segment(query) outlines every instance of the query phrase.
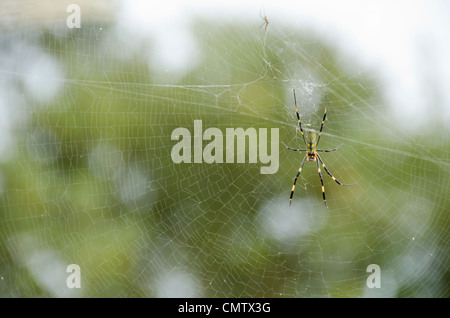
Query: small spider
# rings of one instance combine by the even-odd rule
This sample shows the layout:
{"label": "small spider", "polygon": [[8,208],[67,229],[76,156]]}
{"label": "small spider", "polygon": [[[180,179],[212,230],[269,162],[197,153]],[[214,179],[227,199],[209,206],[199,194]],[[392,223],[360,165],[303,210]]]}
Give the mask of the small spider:
{"label": "small spider", "polygon": [[[307,149],[296,149],[289,147],[283,142],[283,145],[289,150],[298,152],[302,151],[306,151],[306,154],[295,177],[290,196],[290,206],[291,204],[293,195],[297,180],[302,170],[304,164],[306,160],[313,162],[317,162],[318,173],[321,181],[322,189],[323,200],[326,207],[328,208],[325,196],[325,192],[322,175],[319,163],[319,160],[324,169],[327,173],[335,182],[341,186],[350,186],[358,183],[350,184],[344,184],[337,180],[328,170],[318,152],[329,152],[336,151],[342,144],[337,147],[332,149],[322,150],[317,148],[321,135],[326,117],[327,113],[325,105],[325,111],[318,136],[316,135],[316,131],[312,130],[309,131],[306,140],[303,131],[301,124],[300,116],[298,111],[296,98],[295,89],[293,90],[294,96],[295,108],[299,126],[302,137]],[[326,106],[326,95],[325,97],[325,104]]]}
{"label": "small spider", "polygon": [[267,31],[267,26],[268,28],[269,22],[267,17],[264,13],[264,16],[260,11],[260,16],[263,21],[260,27],[262,28],[264,25],[264,30]]}

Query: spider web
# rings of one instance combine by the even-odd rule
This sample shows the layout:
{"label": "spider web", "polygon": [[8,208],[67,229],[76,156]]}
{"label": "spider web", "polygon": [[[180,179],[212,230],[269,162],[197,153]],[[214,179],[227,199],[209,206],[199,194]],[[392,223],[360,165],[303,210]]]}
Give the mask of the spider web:
{"label": "spider web", "polygon": [[[154,297],[448,297],[448,247],[450,170],[448,121],[450,96],[445,86],[449,78],[449,48],[444,39],[449,30],[441,13],[442,1],[394,6],[384,3],[299,3],[295,8],[281,1],[278,7],[256,5],[223,7],[200,5],[139,9],[123,5],[115,10],[106,2],[114,18],[92,14],[93,18],[82,20],[82,29],[66,29],[64,16],[51,21],[50,26],[39,22],[10,29],[0,37],[1,111],[0,296]],[[170,139],[174,128],[185,127],[193,134],[195,120],[202,120],[203,130],[215,126],[225,134],[226,128],[279,128],[279,170],[273,174],[260,174],[261,163],[226,163],[173,163],[170,152],[177,141]],[[295,114],[293,92],[295,88],[304,130],[319,129],[323,114],[325,93],[328,113],[319,148],[328,149],[344,144],[339,150],[321,155],[330,172],[343,183],[359,183],[351,187],[340,187],[323,172],[328,209],[324,207],[316,163],[306,162],[289,207],[289,194],[303,155],[284,149],[281,141],[294,148],[304,148]],[[81,269],[81,289],[70,289],[66,285],[66,266],[77,263]],[[381,289],[366,286],[369,264],[379,264],[381,271]],[[404,23],[400,26],[394,23],[401,13]],[[422,28],[430,21],[436,21],[434,28]],[[416,37],[412,35],[419,28],[423,32]]]}

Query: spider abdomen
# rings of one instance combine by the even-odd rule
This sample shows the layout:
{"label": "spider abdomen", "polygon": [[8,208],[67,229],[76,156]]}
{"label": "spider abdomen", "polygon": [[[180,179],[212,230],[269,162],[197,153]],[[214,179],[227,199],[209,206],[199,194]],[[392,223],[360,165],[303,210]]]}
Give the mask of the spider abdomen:
{"label": "spider abdomen", "polygon": [[308,133],[306,141],[308,157],[308,161],[315,161],[316,159],[315,153],[316,149],[317,142],[316,141],[316,132],[313,130],[312,130]]}

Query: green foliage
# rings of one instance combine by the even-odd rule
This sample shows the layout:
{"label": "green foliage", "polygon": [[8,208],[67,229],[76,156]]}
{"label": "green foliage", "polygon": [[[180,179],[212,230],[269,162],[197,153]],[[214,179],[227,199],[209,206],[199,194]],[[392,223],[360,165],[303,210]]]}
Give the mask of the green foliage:
{"label": "green foliage", "polygon": [[[19,141],[13,156],[1,165],[3,184],[0,206],[0,273],[4,278],[0,283],[0,296],[54,296],[36,277],[27,261],[32,253],[53,249],[63,264],[77,263],[83,270],[83,285],[80,296],[90,297],[119,296],[131,297],[158,296],[158,283],[164,273],[183,269],[194,274],[200,297],[303,297],[308,296],[359,297],[364,295],[367,264],[375,263],[394,274],[399,292],[391,296],[449,296],[448,288],[435,282],[447,272],[446,263],[450,179],[448,162],[440,150],[449,149],[448,138],[426,135],[419,142],[408,139],[402,131],[389,125],[384,106],[373,107],[372,101],[383,102],[376,84],[341,67],[333,49],[297,31],[269,35],[265,44],[264,35],[245,28],[199,24],[195,30],[203,58],[200,65],[174,83],[165,85],[150,71],[144,54],[125,59],[104,52],[101,42],[86,28],[68,38],[54,39],[49,33],[44,36],[41,45],[63,65],[67,78],[63,93],[50,104],[33,108],[30,120],[17,131]],[[265,234],[260,212],[277,196],[285,197],[287,210],[290,187],[301,158],[280,148],[280,169],[275,175],[259,175],[259,166],[248,164],[173,164],[170,155],[172,146],[171,133],[177,126],[193,130],[193,121],[200,118],[207,127],[280,127],[280,138],[293,146],[301,142],[300,136],[295,134],[296,124],[291,93],[294,87],[306,87],[308,83],[323,83],[309,97],[304,88],[301,108],[307,121],[316,126],[323,111],[321,96],[328,91],[329,115],[321,142],[321,147],[336,146],[344,140],[345,144],[337,153],[322,156],[328,167],[343,183],[359,182],[357,186],[341,188],[325,178],[330,209],[324,212],[316,169],[307,165],[293,202],[311,202],[307,211],[310,218],[326,218],[325,224],[316,231],[283,242]],[[420,255],[428,259],[412,273],[401,272],[410,265],[400,255]],[[23,246],[32,237],[32,252]],[[389,138],[381,138],[387,129],[394,132]],[[418,150],[417,144],[426,145],[426,149]]]}

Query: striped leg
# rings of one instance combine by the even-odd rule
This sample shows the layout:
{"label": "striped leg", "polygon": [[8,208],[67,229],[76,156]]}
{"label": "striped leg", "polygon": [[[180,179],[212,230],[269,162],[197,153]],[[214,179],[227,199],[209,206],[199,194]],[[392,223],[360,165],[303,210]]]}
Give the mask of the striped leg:
{"label": "striped leg", "polygon": [[344,184],[337,180],[329,171],[325,165],[321,157],[317,154],[317,156],[322,166],[327,173],[338,185],[343,186],[351,186],[357,184],[357,182],[352,184]]}
{"label": "striped leg", "polygon": [[317,152],[330,152],[338,150],[343,144],[341,144],[337,147],[332,149],[328,149],[324,150],[316,149]]}
{"label": "striped leg", "polygon": [[302,168],[304,164],[307,157],[307,155],[306,155],[303,160],[299,169],[295,177],[290,196],[290,201],[289,205],[291,205],[292,200],[296,184],[298,178],[302,170]]}
{"label": "striped leg", "polygon": [[322,122],[321,123],[321,127],[319,132],[317,141],[316,146],[318,146],[321,135],[323,128],[327,113],[326,105],[327,103],[327,95],[325,95],[325,110]]}
{"label": "striped leg", "polygon": [[323,198],[324,203],[327,208],[328,208],[326,201],[325,195],[325,191],[324,186],[323,179],[320,167],[319,162],[320,161],[316,160],[317,162],[318,172],[320,179],[321,183],[321,187]]}
{"label": "striped leg", "polygon": [[298,152],[303,151],[307,151],[307,149],[297,149],[289,147],[283,142],[282,142],[285,147],[289,150]]}
{"label": "striped leg", "polygon": [[295,108],[297,117],[300,130],[303,139],[306,146],[306,143],[303,130],[301,124],[300,116],[298,110],[296,98],[295,92],[295,88],[293,91],[294,96]]}

